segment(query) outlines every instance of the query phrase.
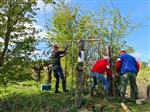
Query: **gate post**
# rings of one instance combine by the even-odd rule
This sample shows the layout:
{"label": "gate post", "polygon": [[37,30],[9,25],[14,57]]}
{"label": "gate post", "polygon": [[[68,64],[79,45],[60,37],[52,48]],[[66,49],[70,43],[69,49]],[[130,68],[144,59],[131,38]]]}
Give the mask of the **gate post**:
{"label": "gate post", "polygon": [[84,60],[84,41],[83,40],[79,40],[78,45],[79,52],[78,53],[78,59],[76,71],[76,99],[75,103],[77,110],[81,108],[81,104],[82,92],[82,77],[84,68],[83,64]]}

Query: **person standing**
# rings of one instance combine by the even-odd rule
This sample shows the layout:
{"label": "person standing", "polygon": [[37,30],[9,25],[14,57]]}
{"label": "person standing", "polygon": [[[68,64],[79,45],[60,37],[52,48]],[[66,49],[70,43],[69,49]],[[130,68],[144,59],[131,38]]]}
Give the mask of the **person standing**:
{"label": "person standing", "polygon": [[138,87],[136,83],[136,77],[139,71],[140,66],[139,64],[134,57],[128,54],[127,54],[125,50],[122,50],[120,53],[120,55],[117,60],[115,64],[116,68],[116,72],[120,78],[120,86],[119,84],[120,94],[121,102],[125,102],[125,93],[127,88],[128,82],[129,81],[130,81],[131,91],[132,89],[135,99],[139,98],[138,97]]}
{"label": "person standing", "polygon": [[59,90],[59,80],[61,77],[62,83],[62,88],[64,92],[68,92],[68,90],[66,88],[66,83],[62,69],[60,59],[61,57],[62,59],[63,55],[64,57],[68,48],[68,43],[66,46],[64,50],[63,51],[59,51],[59,47],[56,43],[55,45],[53,45],[52,57],[53,63],[52,64],[52,68],[54,75],[55,79],[56,77],[55,89],[55,93],[60,93]]}
{"label": "person standing", "polygon": [[91,87],[90,94],[91,97],[93,94],[93,90],[96,88],[97,82],[98,79],[101,83],[102,81],[104,93],[104,97],[107,99],[109,98],[108,95],[109,82],[107,80],[104,76],[104,72],[106,72],[108,76],[112,78],[112,73],[110,69],[109,58],[108,56],[105,56],[101,59],[97,60],[95,64],[93,65],[91,70],[90,73],[90,74],[93,79],[93,83]]}

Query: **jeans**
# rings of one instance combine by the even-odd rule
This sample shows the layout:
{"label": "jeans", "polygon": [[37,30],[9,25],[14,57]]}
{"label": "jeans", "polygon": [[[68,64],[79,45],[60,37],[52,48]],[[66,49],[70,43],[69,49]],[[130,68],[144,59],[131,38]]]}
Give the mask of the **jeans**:
{"label": "jeans", "polygon": [[54,76],[56,78],[55,89],[57,91],[58,91],[59,83],[59,78],[61,78],[62,82],[62,87],[64,92],[66,89],[66,83],[63,72],[62,73],[62,68],[59,66],[56,67],[56,66],[51,67],[53,68]]}
{"label": "jeans", "polygon": [[90,72],[90,74],[93,79],[92,89],[93,88],[95,88],[97,84],[97,79],[102,82],[103,86],[104,91],[105,90],[109,88],[109,84],[107,80],[103,75],[104,74],[102,74],[95,72]]}

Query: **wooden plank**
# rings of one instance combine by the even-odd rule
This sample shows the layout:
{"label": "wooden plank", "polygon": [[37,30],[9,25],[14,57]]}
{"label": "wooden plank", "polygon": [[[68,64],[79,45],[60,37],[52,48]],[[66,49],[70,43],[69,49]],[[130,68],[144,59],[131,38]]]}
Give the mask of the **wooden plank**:
{"label": "wooden plank", "polygon": [[69,40],[67,41],[74,42],[78,42],[79,40],[90,41],[101,41],[103,39],[80,39],[78,40]]}
{"label": "wooden plank", "polygon": [[121,103],[121,107],[126,111],[124,112],[131,112],[127,106],[126,107],[125,103]]}
{"label": "wooden plank", "polygon": [[141,105],[145,103],[146,103],[146,99],[137,99],[136,102],[137,105]]}

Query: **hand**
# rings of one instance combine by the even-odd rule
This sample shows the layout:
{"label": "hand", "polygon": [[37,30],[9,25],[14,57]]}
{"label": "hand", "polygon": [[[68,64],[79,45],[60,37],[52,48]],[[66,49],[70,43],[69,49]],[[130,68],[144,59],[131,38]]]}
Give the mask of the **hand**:
{"label": "hand", "polygon": [[120,74],[116,73],[116,77],[119,77],[119,75]]}
{"label": "hand", "polygon": [[81,39],[78,39],[77,42],[78,45]]}
{"label": "hand", "polygon": [[68,41],[66,44],[65,51],[68,49]]}

